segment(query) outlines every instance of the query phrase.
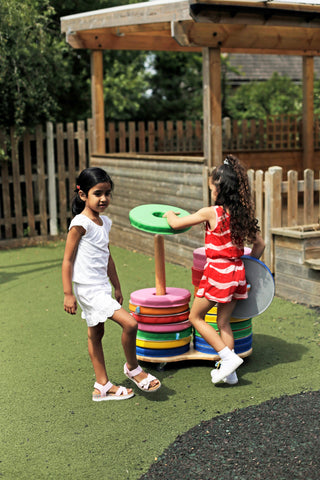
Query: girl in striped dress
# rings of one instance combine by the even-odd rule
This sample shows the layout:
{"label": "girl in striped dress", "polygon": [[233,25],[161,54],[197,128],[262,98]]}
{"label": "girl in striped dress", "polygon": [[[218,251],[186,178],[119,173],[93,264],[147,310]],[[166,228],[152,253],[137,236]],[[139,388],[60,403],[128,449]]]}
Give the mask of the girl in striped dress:
{"label": "girl in striped dress", "polygon": [[[170,226],[176,230],[203,223],[205,224],[205,248],[207,260],[202,278],[189,317],[190,321],[203,338],[217,351],[221,361],[218,369],[213,369],[211,373],[212,383],[223,381],[235,385],[238,381],[236,370],[244,361],[234,353],[234,338],[230,323],[230,319],[237,301],[247,298],[247,288],[244,265],[241,258],[244,252],[244,242],[252,244],[251,255],[258,258],[262,255],[265,245],[260,233],[258,222],[254,214],[254,207],[252,202],[247,174],[245,168],[235,156],[228,155],[221,166],[214,169],[210,179],[210,186],[212,201],[216,205],[202,208],[195,213],[185,217],[180,217],[170,210],[165,215]],[[217,323],[220,335],[205,321],[206,313],[217,303]]]}

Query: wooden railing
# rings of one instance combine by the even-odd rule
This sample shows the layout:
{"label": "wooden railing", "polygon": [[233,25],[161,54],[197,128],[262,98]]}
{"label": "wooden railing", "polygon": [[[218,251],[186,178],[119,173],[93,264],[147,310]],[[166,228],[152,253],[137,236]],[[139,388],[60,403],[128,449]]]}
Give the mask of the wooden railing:
{"label": "wooden railing", "polygon": [[255,201],[256,209],[256,213],[266,244],[263,260],[273,272],[273,241],[271,229],[281,227],[290,227],[298,225],[305,225],[319,223],[320,219],[320,204],[319,199],[320,185],[319,172],[317,172],[317,179],[313,170],[307,169],[304,171],[303,180],[298,180],[298,173],[295,171],[289,171],[286,178],[283,178],[283,170],[279,167],[270,167],[267,172],[249,170],[248,174]]}

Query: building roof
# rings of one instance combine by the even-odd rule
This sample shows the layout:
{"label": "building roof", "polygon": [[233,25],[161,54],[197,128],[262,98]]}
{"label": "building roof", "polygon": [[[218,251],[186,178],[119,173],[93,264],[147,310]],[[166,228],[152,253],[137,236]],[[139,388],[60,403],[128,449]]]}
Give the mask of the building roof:
{"label": "building roof", "polygon": [[[272,77],[273,73],[276,72],[283,76],[287,76],[297,83],[302,82],[302,58],[299,56],[273,55],[241,54],[228,54],[228,58],[231,66],[235,68],[243,74],[239,74],[228,70],[227,76],[228,82],[234,85],[237,85],[251,81],[262,81],[267,80]],[[316,78],[320,78],[320,57],[314,57],[314,73]]]}

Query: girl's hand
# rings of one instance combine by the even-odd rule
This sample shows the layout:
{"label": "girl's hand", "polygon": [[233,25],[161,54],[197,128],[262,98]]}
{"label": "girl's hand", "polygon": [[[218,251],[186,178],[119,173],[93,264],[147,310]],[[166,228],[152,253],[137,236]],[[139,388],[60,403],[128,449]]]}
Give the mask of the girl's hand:
{"label": "girl's hand", "polygon": [[115,288],[114,294],[115,292],[115,298],[121,306],[123,303],[123,296],[120,288]]}
{"label": "girl's hand", "polygon": [[168,211],[164,213],[163,217],[166,218],[168,223],[170,227],[177,230],[193,226],[202,223],[209,222],[211,229],[214,229],[216,224],[216,215],[215,210],[211,207],[205,207],[192,214],[181,217],[179,216],[179,212],[176,213],[172,211]]}
{"label": "girl's hand", "polygon": [[76,314],[77,308],[77,304],[75,296],[72,294],[66,294],[64,297],[64,310],[68,313],[72,315]]}

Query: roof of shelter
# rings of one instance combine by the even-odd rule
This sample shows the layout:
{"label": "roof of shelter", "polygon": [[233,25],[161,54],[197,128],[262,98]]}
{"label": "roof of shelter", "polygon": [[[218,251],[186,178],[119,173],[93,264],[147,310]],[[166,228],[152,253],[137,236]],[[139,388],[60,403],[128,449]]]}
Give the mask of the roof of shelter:
{"label": "roof of shelter", "polygon": [[319,1],[303,0],[156,0],[147,2],[125,5],[72,15],[61,18],[61,31],[66,34],[67,40],[74,48],[140,50],[199,51],[204,47],[220,48],[222,52],[249,53],[263,53],[291,55],[320,55],[320,5]]}

